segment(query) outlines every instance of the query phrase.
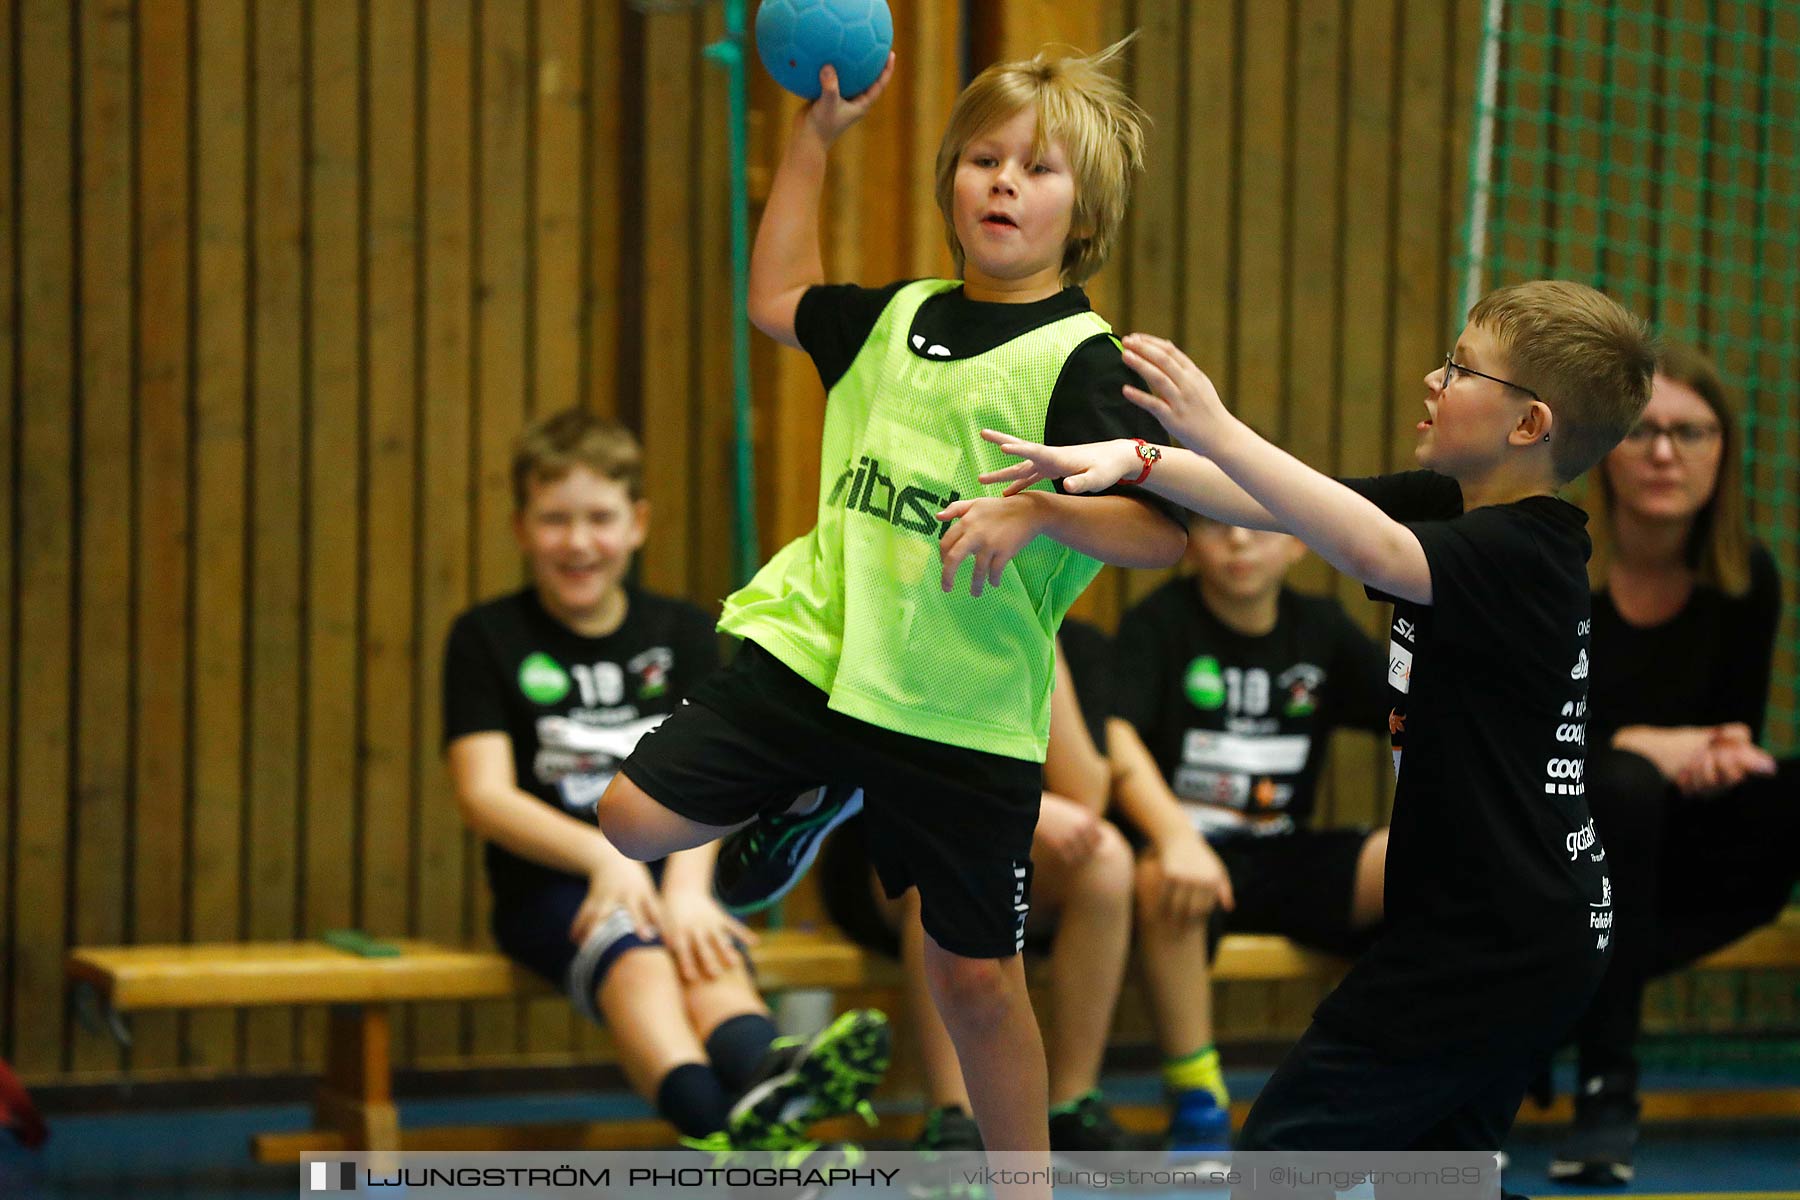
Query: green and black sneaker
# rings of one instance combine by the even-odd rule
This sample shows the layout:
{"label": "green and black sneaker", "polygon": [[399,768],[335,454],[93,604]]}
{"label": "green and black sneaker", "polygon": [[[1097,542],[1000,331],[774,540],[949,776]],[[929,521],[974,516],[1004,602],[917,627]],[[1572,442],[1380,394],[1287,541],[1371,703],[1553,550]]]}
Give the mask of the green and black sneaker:
{"label": "green and black sneaker", "polygon": [[915,1200],[988,1200],[990,1193],[982,1184],[968,1182],[968,1172],[955,1169],[957,1165],[972,1168],[982,1165],[983,1145],[977,1123],[960,1105],[946,1105],[928,1110],[921,1129],[911,1148],[920,1154],[919,1178],[907,1184],[907,1192]]}
{"label": "green and black sneaker", "polygon": [[847,1011],[789,1056],[771,1055],[771,1075],[751,1087],[731,1109],[726,1128],[732,1145],[742,1148],[793,1146],[803,1141],[804,1132],[815,1122],[852,1113],[860,1114],[869,1125],[876,1123],[868,1099],[885,1075],[891,1056],[891,1038],[886,1015],[876,1010],[863,1009]]}
{"label": "green and black sneaker", "polygon": [[787,894],[811,866],[826,835],[862,810],[863,793],[860,787],[832,786],[819,788],[801,798],[798,809],[764,817],[723,839],[715,866],[715,892],[721,904],[736,916],[751,914],[773,905]]}
{"label": "green and black sneaker", "polygon": [[1096,1088],[1079,1097],[1071,1104],[1052,1110],[1049,1122],[1052,1156],[1070,1163],[1105,1162],[1110,1155],[1127,1154],[1161,1157],[1166,1142],[1161,1135],[1133,1133],[1121,1128]]}

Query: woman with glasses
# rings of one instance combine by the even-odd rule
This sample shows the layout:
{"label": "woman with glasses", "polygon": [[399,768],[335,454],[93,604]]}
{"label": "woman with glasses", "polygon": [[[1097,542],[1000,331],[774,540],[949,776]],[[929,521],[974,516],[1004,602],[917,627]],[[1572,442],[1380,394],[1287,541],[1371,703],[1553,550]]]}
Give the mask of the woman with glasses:
{"label": "woman with glasses", "polygon": [[1606,855],[1614,905],[1613,954],[1606,978],[1577,1030],[1580,1086],[1574,1128],[1551,1164],[1553,1178],[1612,1184],[1630,1181],[1638,1117],[1636,1043],[1644,985],[1649,978],[1685,965],[1777,916],[1800,876],[1800,775],[1794,758],[1778,763],[1755,743],[1761,737],[1781,595],[1769,552],[1753,542],[1746,524],[1739,433],[1728,392],[1713,364],[1695,350],[1670,344],[1659,358],[1651,399],[1638,424],[1589,477],[1594,596],[1586,794]]}

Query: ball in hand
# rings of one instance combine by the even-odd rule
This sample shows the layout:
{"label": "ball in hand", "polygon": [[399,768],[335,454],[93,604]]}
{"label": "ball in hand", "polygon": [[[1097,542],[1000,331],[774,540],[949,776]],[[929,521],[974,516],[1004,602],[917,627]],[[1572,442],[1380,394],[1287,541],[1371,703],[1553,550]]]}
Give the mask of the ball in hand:
{"label": "ball in hand", "polygon": [[755,34],[759,54],[767,70],[781,87],[811,102],[820,96],[819,72],[824,65],[836,67],[841,95],[853,98],[872,86],[885,66],[893,41],[892,16],[885,0],[763,0],[755,17]]}

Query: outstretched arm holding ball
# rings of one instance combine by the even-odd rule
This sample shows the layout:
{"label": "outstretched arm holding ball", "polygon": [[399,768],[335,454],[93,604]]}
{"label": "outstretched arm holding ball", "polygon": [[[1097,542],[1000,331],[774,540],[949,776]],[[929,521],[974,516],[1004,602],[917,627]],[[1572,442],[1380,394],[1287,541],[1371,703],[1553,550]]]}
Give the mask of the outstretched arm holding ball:
{"label": "outstretched arm holding ball", "polygon": [[890,53],[882,73],[866,91],[851,100],[840,95],[836,69],[827,65],[820,70],[821,95],[798,114],[786,150],[775,174],[753,249],[749,287],[749,313],[752,323],[765,334],[790,347],[800,348],[793,324],[797,307],[806,289],[825,282],[819,235],[819,208],[830,144],[869,110],[893,74],[894,56]]}

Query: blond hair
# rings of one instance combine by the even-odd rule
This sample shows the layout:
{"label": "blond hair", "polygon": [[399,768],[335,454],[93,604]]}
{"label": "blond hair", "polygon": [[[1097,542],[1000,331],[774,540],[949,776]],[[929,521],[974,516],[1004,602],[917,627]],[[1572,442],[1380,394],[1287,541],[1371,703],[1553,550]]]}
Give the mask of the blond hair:
{"label": "blond hair", "polygon": [[1492,333],[1506,359],[1509,380],[1534,392],[1553,414],[1552,465],[1559,483],[1573,480],[1602,459],[1636,422],[1648,401],[1655,360],[1655,343],[1646,323],[1613,300],[1587,285],[1561,280],[1538,280],[1500,288],[1479,300],[1468,312],[1468,321]]}
{"label": "blond hair", "polygon": [[1060,266],[1063,285],[1083,283],[1104,265],[1116,241],[1128,203],[1133,176],[1143,167],[1145,115],[1106,68],[1136,36],[1134,32],[1097,54],[1053,57],[1044,50],[1028,60],[994,64],[981,72],[959,95],[940,143],[935,168],[935,195],[945,223],[948,245],[959,275],[964,267],[964,255],[954,227],[954,179],[958,162],[969,144],[987,130],[1030,107],[1037,115],[1034,154],[1044,156],[1051,142],[1061,142],[1068,154],[1075,187],[1070,237]]}
{"label": "blond hair", "polygon": [[528,504],[531,486],[558,482],[577,466],[586,467],[601,477],[624,485],[632,501],[642,497],[642,450],[636,437],[624,427],[601,418],[579,406],[551,414],[528,425],[515,440],[512,464],[512,483],[516,508],[523,513]]}
{"label": "blond hair", "polygon": [[[1672,342],[1661,345],[1655,363],[1655,374],[1691,389],[1705,402],[1720,425],[1720,458],[1712,493],[1696,514],[1685,548],[1685,559],[1698,581],[1732,596],[1742,596],[1749,591],[1751,534],[1746,516],[1740,436],[1735,401],[1713,361],[1692,346]],[[1612,512],[1615,499],[1607,471],[1600,470],[1593,473],[1588,498],[1593,548],[1589,566],[1590,580],[1596,590],[1605,586],[1612,555]]]}

